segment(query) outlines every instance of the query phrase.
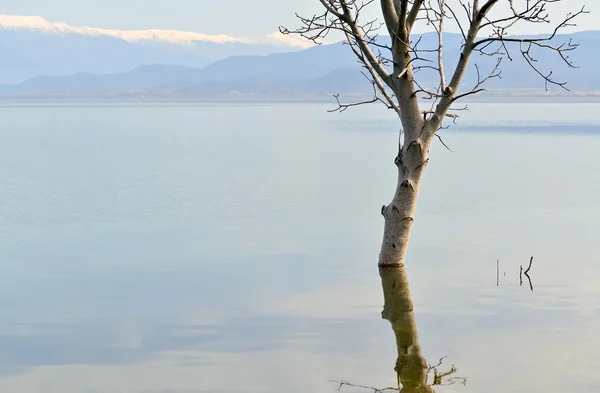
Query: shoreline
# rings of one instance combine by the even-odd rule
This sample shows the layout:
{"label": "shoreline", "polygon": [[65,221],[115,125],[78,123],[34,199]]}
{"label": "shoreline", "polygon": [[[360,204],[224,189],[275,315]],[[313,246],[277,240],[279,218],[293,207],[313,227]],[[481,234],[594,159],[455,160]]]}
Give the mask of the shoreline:
{"label": "shoreline", "polygon": [[[267,97],[247,98],[218,98],[184,97],[163,98],[119,97],[47,97],[0,97],[0,107],[47,105],[103,105],[107,104],[164,105],[186,104],[191,105],[216,105],[241,104],[253,105],[302,104],[320,104],[336,106],[337,104],[333,96],[325,98],[271,98]],[[600,95],[591,95],[589,96],[490,96],[464,99],[459,102],[467,104],[504,103],[529,103],[533,104],[572,103],[600,103]],[[358,102],[365,99],[365,97],[347,97],[343,102]],[[423,101],[423,104],[430,104],[430,101]]]}

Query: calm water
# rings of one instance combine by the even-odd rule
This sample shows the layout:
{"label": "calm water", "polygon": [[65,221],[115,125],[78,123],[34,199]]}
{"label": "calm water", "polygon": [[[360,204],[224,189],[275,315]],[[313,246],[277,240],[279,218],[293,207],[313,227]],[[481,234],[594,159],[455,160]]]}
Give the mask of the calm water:
{"label": "calm water", "polygon": [[[0,106],[0,392],[15,393],[128,393],[335,392],[337,379],[381,388],[395,383],[396,342],[389,322],[381,319],[383,295],[376,265],[382,230],[381,205],[389,202],[395,183],[394,158],[397,126],[392,114],[374,106],[340,114],[328,114],[324,105],[79,106]],[[458,369],[437,392],[597,392],[600,387],[600,294],[598,253],[600,233],[600,104],[479,104],[463,115],[458,126],[442,133],[452,152],[435,143],[422,191],[407,269],[423,356],[433,365],[446,356],[439,370]],[[534,291],[526,283],[519,287],[519,268],[535,255],[531,275]],[[500,278],[496,285],[496,260],[500,260]]]}

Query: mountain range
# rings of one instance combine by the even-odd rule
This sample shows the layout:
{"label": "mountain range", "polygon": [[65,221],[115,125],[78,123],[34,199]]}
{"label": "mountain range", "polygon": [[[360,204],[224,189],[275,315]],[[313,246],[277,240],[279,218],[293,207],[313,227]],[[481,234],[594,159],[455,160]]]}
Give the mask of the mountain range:
{"label": "mountain range", "polygon": [[[273,35],[266,41],[219,36],[207,36],[196,33],[168,32],[156,30],[153,36],[146,31],[130,32],[84,28],[71,28],[63,24],[50,24],[34,19],[20,27],[10,26],[0,16],[0,50],[9,55],[0,57],[0,82],[0,97],[37,97],[44,96],[75,97],[90,96],[185,97],[211,99],[245,96],[298,98],[310,95],[353,94],[368,94],[372,89],[370,83],[362,76],[359,64],[348,46],[340,43],[302,48],[303,44]],[[579,44],[578,50],[568,53],[579,68],[571,68],[565,65],[557,54],[547,51],[533,50],[537,66],[545,73],[551,72],[558,81],[568,81],[572,90],[600,90],[600,76],[596,70],[600,57],[600,31],[586,31],[556,37],[555,42],[573,41]],[[502,63],[502,77],[489,80],[485,87],[489,89],[527,89],[544,88],[543,79],[524,61],[517,47],[509,47],[511,56]],[[462,84],[466,89],[477,82],[476,62],[482,74],[490,71],[495,63],[495,58],[476,54]],[[444,59],[449,74],[457,60],[462,40],[462,35],[447,33],[444,38],[446,52]],[[417,75],[423,86],[435,85],[438,76],[436,71],[424,69]],[[420,48],[436,48],[437,40],[435,34],[428,33],[420,36]],[[41,75],[16,83],[5,83],[10,79],[17,79],[11,69]],[[35,55],[11,57],[11,51]]]}
{"label": "mountain range", "polygon": [[236,55],[261,55],[299,50],[310,46],[306,42],[276,33],[261,37],[251,38],[239,38],[223,35],[209,35],[197,33],[168,30],[110,30],[87,27],[72,27],[63,22],[53,23],[36,16],[18,16],[0,15],[0,83],[16,83],[41,75],[65,75],[81,72],[103,74],[125,72],[144,65],[155,64],[180,65],[194,67],[203,67],[212,62]]}

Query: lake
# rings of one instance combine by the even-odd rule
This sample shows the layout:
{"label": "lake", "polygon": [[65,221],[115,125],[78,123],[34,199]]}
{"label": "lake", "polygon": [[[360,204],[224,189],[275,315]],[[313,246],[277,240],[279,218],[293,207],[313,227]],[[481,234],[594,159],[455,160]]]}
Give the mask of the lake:
{"label": "lake", "polygon": [[[373,105],[341,113],[326,113],[334,105],[312,104],[243,105],[4,105],[0,122],[0,391],[19,393],[134,393],[335,392],[339,381],[380,388],[395,385],[396,340],[390,323],[382,318],[383,295],[377,262],[383,227],[380,207],[390,202],[395,185],[394,158],[399,124],[390,111]],[[406,268],[422,356],[439,374],[457,369],[434,388],[439,392],[490,393],[551,392],[597,392],[600,387],[600,267],[598,260],[600,222],[600,104],[473,103],[452,128],[440,132],[451,152],[435,140],[421,192]],[[520,264],[526,267],[534,256],[528,280],[520,284]],[[341,392],[373,391],[343,385]]]}

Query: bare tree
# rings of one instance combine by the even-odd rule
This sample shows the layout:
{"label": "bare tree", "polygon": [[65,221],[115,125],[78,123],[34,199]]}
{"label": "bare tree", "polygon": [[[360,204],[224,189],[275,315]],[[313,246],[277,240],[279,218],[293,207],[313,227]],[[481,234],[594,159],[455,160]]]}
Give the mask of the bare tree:
{"label": "bare tree", "polygon": [[[405,261],[422,174],[428,163],[431,142],[447,119],[455,120],[461,108],[453,107],[459,99],[481,92],[485,83],[500,76],[500,66],[503,60],[521,56],[538,75],[547,87],[551,85],[566,89],[565,82],[555,79],[553,72],[544,71],[535,58],[536,50],[552,51],[569,67],[575,67],[568,54],[578,46],[573,41],[557,42],[557,35],[562,29],[572,26],[575,18],[587,12],[584,8],[568,14],[555,24],[552,32],[543,37],[521,37],[508,34],[514,29],[526,24],[543,25],[551,23],[548,7],[562,0],[427,0],[380,0],[384,23],[373,20],[363,20],[364,10],[376,0],[319,0],[323,12],[309,17],[298,16],[301,26],[296,30],[280,29],[283,34],[296,34],[319,44],[330,34],[335,33],[342,35],[364,69],[363,73],[373,85],[373,99],[364,102],[343,104],[336,95],[339,111],[364,103],[381,102],[398,115],[401,125],[398,153],[394,161],[398,169],[398,181],[392,202],[380,209],[385,221],[383,242],[379,258],[379,266],[402,266]],[[462,44],[451,73],[445,68],[444,32],[450,23],[462,34]],[[473,54],[495,59],[485,72],[475,63],[476,79],[472,86],[461,90],[461,84]],[[438,34],[434,45],[427,47],[413,31],[415,24],[425,24]],[[419,79],[420,72],[427,71],[436,73],[437,84],[428,84]],[[377,34],[383,26],[391,39],[385,40]]]}

